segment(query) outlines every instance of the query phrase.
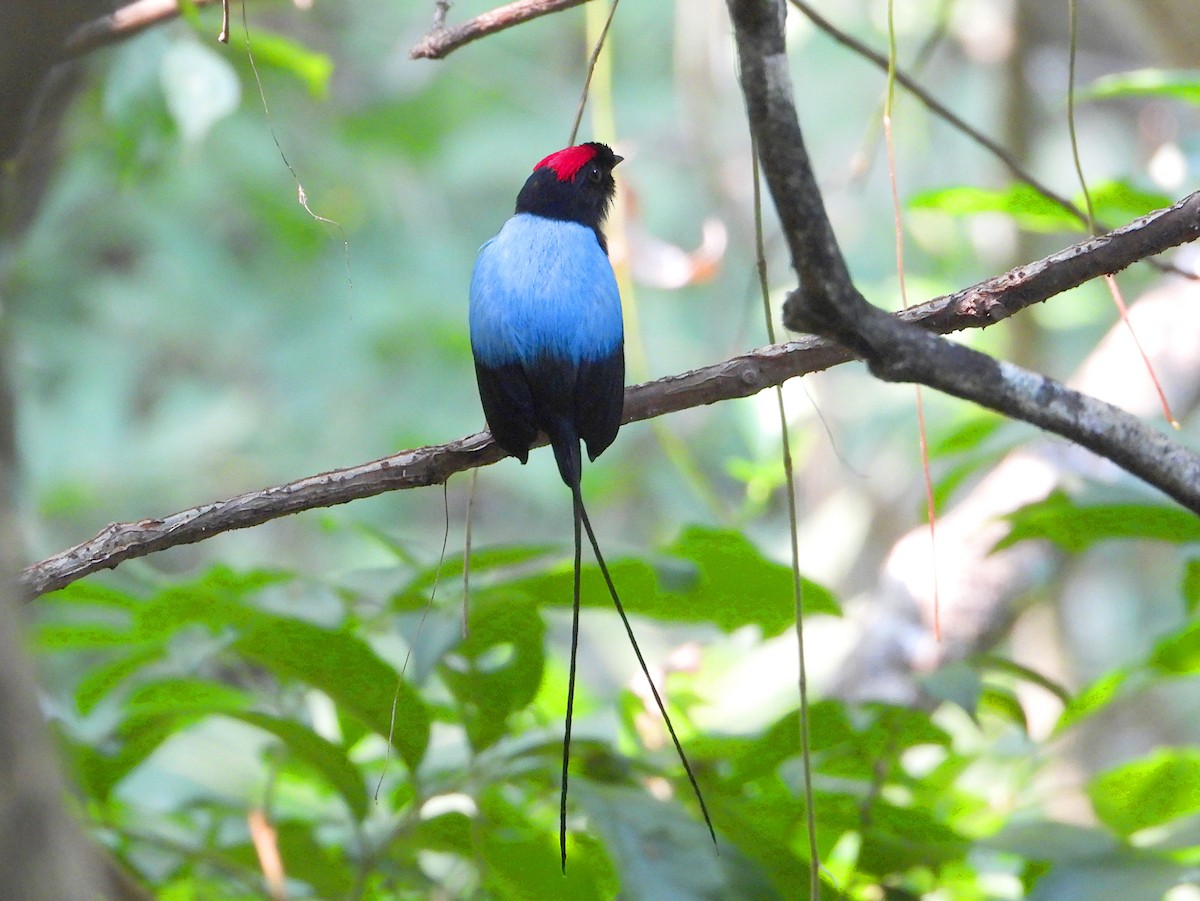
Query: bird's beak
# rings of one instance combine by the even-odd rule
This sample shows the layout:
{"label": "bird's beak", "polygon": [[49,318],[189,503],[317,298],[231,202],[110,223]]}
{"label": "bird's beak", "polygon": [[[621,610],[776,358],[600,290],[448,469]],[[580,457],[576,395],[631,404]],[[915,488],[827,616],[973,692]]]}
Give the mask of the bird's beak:
{"label": "bird's beak", "polygon": [[618,164],[624,160],[624,157],[614,154],[614,167]]}

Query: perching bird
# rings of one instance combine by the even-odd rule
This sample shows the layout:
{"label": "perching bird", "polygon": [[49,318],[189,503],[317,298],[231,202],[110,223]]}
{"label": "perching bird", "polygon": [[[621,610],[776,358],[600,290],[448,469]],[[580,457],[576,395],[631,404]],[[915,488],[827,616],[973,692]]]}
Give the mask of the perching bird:
{"label": "perching bird", "polygon": [[555,152],[537,164],[517,197],[515,215],[479,251],[470,288],[470,334],[483,411],[497,445],[524,463],[540,432],[548,437],[562,478],[573,494],[575,550],[573,621],[560,805],[560,850],[565,870],[567,781],[579,616],[581,527],[585,529],[610,592],[690,780],[715,843],[711,822],[701,794],[635,639],[584,508],[581,492],[581,440],[592,461],[614,441],[621,421],[624,390],[623,326],[620,299],[602,226],[616,189],[611,170],[623,159],[602,143],[589,142]]}

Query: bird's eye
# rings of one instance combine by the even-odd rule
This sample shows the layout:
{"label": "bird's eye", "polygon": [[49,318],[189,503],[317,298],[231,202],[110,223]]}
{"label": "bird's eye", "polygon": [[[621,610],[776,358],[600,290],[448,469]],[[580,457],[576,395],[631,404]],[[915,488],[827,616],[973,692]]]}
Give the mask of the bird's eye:
{"label": "bird's eye", "polygon": [[598,183],[601,181],[602,175],[600,168],[594,164],[588,167],[588,178],[592,181]]}

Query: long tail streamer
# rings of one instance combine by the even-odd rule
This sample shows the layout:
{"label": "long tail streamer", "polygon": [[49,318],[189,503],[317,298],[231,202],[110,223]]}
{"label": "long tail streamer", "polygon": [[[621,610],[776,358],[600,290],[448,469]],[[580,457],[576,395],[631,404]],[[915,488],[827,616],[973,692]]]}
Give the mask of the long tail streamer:
{"label": "long tail streamer", "polygon": [[643,655],[602,553],[582,500],[581,490],[577,482],[572,488],[574,498],[575,542],[573,613],[571,648],[560,804],[560,851],[564,873],[566,864],[566,808],[568,785],[569,748],[572,724],[579,622],[581,573],[581,525],[586,532],[608,590],[624,627],[640,667],[649,685],[657,707],[662,716],[677,754],[693,790],[714,846],[719,849],[712,820],[693,770],[685,754],[667,710]]}

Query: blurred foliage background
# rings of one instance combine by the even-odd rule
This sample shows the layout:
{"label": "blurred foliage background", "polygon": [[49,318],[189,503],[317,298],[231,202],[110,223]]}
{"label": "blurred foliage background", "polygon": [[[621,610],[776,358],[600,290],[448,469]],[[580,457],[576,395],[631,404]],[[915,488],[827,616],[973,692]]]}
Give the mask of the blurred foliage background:
{"label": "blurred foliage background", "polygon": [[[274,825],[291,898],[795,898],[809,866],[800,798],[789,543],[774,400],[767,394],[631,425],[585,476],[585,492],[647,653],[662,678],[727,852],[716,858],[594,571],[588,574],[568,873],[557,873],[557,753],[565,696],[570,506],[547,454],[482,470],[473,502],[475,590],[463,639],[461,561],[469,478],[285,519],[130,563],[38,602],[34,637],[51,712],[97,837],[164,899],[261,897],[268,890],[252,845],[257,812]],[[466,331],[466,295],[475,251],[503,222],[532,163],[567,143],[590,52],[587,5],[471,44],[439,63],[408,58],[432,19],[432,4],[247,3],[253,69],[238,6],[230,46],[216,44],[217,10],[205,8],[88,57],[52,143],[37,149],[55,162],[24,217],[10,213],[0,269],[5,367],[15,401],[16,513],[26,563],[86,539],[107,522],[153,516],[482,429]],[[866,636],[900,580],[919,603],[932,570],[907,539],[925,515],[912,390],[878,383],[855,363],[785,386],[800,481],[800,559],[807,578],[818,834],[829,898],[1197,899],[1200,787],[1194,700],[1200,657],[1195,529],[1138,484],[1050,449],[1055,493],[1020,515],[1022,546],[1042,542],[989,628],[962,626],[952,577],[943,603],[948,644],[935,646],[918,602],[893,631],[915,662],[902,686],[858,676],[887,668]],[[766,342],[755,278],[750,148],[724,3],[623,4],[580,136],[613,142],[624,156],[613,253],[625,274],[631,382],[682,372]],[[1196,17],[1179,5],[1105,2],[1081,10],[1077,124],[1088,181],[1109,186],[1100,216],[1113,226],[1184,195],[1200,170]],[[1056,191],[1078,195],[1066,128],[1067,5],[950,0],[896,9],[901,63],[947,105],[1005,144]],[[910,299],[943,294],[1079,239],[1079,227],[1011,197],[1009,172],[901,91],[895,125]],[[883,76],[790,10],[791,63],[801,117],[842,248],[865,295],[882,306],[900,306],[880,122]],[[964,341],[1060,378],[1072,378],[1117,317],[1102,285],[1089,285]],[[1046,453],[1034,431],[926,393],[933,472],[943,509],[958,510],[1014,450]],[[885,3],[821,4],[846,32],[886,48]],[[1168,289],[1195,307],[1196,289],[1142,265],[1121,278],[1127,297]],[[767,209],[767,242],[774,303],[795,285]],[[1120,382],[1145,379],[1129,346],[1105,364]],[[1181,399],[1196,395],[1195,378],[1165,359],[1165,379]],[[988,553],[963,549],[948,525],[941,566]],[[453,5],[454,22],[487,9],[476,0]],[[1184,403],[1182,440],[1196,446],[1196,426]]]}

